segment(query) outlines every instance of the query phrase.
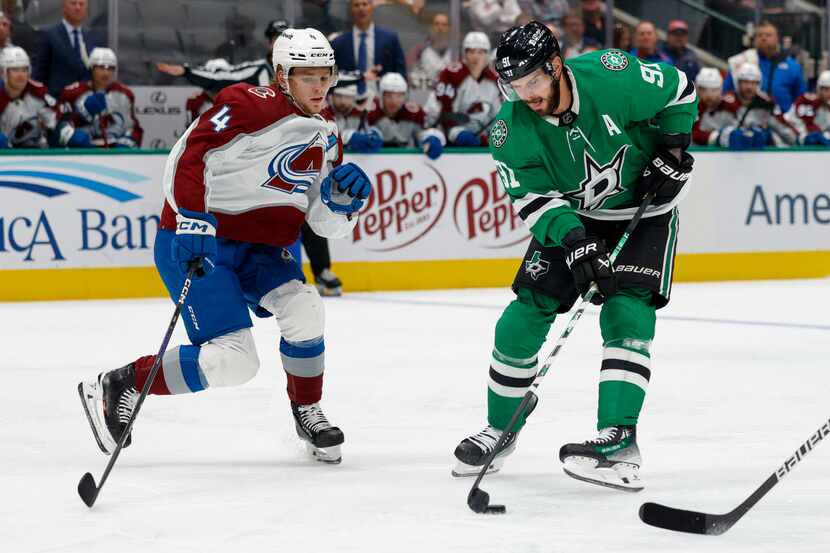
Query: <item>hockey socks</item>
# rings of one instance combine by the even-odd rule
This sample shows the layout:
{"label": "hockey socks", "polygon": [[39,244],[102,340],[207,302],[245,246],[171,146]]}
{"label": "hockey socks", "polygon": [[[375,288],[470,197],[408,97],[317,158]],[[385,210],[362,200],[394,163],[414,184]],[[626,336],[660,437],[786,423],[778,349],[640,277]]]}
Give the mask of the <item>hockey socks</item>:
{"label": "hockey socks", "polygon": [[322,396],[325,346],[323,336],[314,339],[300,342],[289,342],[282,338],[279,347],[282,359],[283,367],[287,375],[287,390],[290,400],[297,404],[305,405],[319,402]]}
{"label": "hockey socks", "polygon": [[636,425],[643,404],[651,373],[651,368],[649,348],[655,332],[655,308],[651,301],[651,291],[643,289],[624,289],[607,300],[601,310],[600,323],[604,344],[599,386],[598,417],[597,429],[623,425]]}
{"label": "hockey socks", "polygon": [[[155,378],[150,389],[150,394],[157,395],[167,395],[199,392],[207,388],[208,384],[198,362],[200,347],[191,345],[174,347],[164,353],[162,361],[162,365]],[[141,390],[146,382],[156,357],[151,355],[139,358],[134,363],[136,389]]]}
{"label": "hockey socks", "polygon": [[[488,423],[496,429],[505,429],[527,390],[535,378],[537,367],[537,353],[544,342],[550,327],[555,318],[558,302],[554,299],[534,292],[528,289],[519,289],[515,300],[509,304],[496,325],[495,346],[492,353],[488,383]],[[526,415],[523,415],[512,430],[517,433],[524,424]]]}

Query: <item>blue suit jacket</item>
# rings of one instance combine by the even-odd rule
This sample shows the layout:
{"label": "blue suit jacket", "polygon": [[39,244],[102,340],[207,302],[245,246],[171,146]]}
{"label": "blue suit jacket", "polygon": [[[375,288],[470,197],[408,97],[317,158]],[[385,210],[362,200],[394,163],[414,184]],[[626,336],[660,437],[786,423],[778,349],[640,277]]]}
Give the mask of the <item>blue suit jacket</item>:
{"label": "blue suit jacket", "polygon": [[[50,94],[57,98],[60,94],[64,87],[77,81],[89,80],[90,76],[89,70],[77,56],[72,46],[70,37],[62,22],[42,31],[40,50],[33,71],[34,79],[43,82],[49,90]],[[82,29],[81,33],[86,46],[87,54],[91,53],[93,48],[103,45],[96,35],[88,30]]]}
{"label": "blue suit jacket", "polygon": [[[374,64],[383,66],[380,75],[391,72],[397,72],[405,77],[407,76],[404,53],[396,33],[374,26],[374,60],[369,61],[370,66]],[[352,29],[350,28],[335,39],[332,44],[338,68],[345,71],[354,71],[358,69],[355,57]]]}

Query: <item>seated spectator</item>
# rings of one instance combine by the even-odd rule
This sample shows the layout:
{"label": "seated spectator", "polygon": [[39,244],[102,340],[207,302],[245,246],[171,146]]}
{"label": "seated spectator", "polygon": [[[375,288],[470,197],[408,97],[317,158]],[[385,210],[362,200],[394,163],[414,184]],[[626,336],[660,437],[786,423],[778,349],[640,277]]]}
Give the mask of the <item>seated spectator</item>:
{"label": "seated spectator", "polygon": [[658,62],[671,63],[670,57],[658,49],[658,37],[655,25],[649,21],[641,21],[635,29],[634,38],[634,49],[631,50],[631,54],[643,60],[651,63]]}
{"label": "seated spectator", "polygon": [[622,23],[616,23],[614,27],[613,48],[622,50],[627,52],[631,50],[633,46],[632,45],[631,30],[629,26]]}
{"label": "seated spectator", "polygon": [[450,145],[459,146],[479,146],[486,145],[488,132],[501,106],[501,94],[498,87],[498,76],[493,69],[489,67],[490,51],[490,43],[487,35],[481,32],[469,32],[462,42],[462,62],[453,63],[440,73],[435,90],[428,99],[425,108],[430,126],[435,125],[443,129]]}
{"label": "seated spectator", "polygon": [[735,78],[737,85],[733,107],[738,123],[738,127],[742,129],[750,129],[753,133],[753,143],[754,147],[777,146],[789,146],[797,143],[798,133],[796,129],[786,121],[780,111],[770,97],[759,89],[763,77],[758,67],[750,63],[746,63],[735,72]]}
{"label": "seated spectator", "polygon": [[140,148],[143,131],[135,115],[135,102],[133,92],[127,87],[115,79],[117,60],[115,53],[110,48],[95,48],[90,55],[91,80],[73,83],[65,88],[60,97],[60,102],[65,112],[64,119],[69,120],[75,128],[85,130],[91,137],[94,146],[105,148]]}
{"label": "seated spectator", "polygon": [[815,93],[806,93],[798,97],[785,115],[785,119],[799,131],[799,142],[804,145],[819,146],[830,146],[830,71],[823,71],[820,75],[817,82],[817,88]]}
{"label": "seated spectator", "polygon": [[36,59],[37,64],[34,68],[34,78],[44,83],[53,97],[59,96],[64,87],[73,82],[87,80],[91,77],[88,68],[89,52],[104,43],[95,34],[83,28],[83,24],[89,14],[87,0],[63,0],[63,20],[53,27],[45,29],[42,34],[41,47]]}
{"label": "seated spectator", "polygon": [[353,25],[350,32],[343,32],[331,42],[338,68],[345,71],[360,71],[364,80],[358,84],[358,93],[363,95],[369,82],[374,87],[379,77],[388,72],[399,73],[405,77],[407,73],[404,55],[397,33],[375,26],[373,18],[373,5],[371,0],[350,0],[350,11]]}
{"label": "seated spectator", "polygon": [[452,60],[449,44],[450,23],[448,13],[438,12],[433,17],[429,35],[422,43],[417,45],[411,50],[408,59],[408,64],[411,68],[410,75],[410,81],[416,88],[431,88],[438,75]]}
{"label": "seated spectator", "polygon": [[465,0],[464,4],[473,30],[483,32],[489,36],[496,37],[517,24],[517,20],[522,13],[517,0]]}
{"label": "seated spectator", "polygon": [[694,81],[701,68],[696,55],[688,46],[689,32],[687,23],[682,20],[674,20],[669,22],[666,41],[662,48],[662,52],[669,58],[671,63],[680,70],[684,72],[690,81]]}
{"label": "seated spectator", "polygon": [[698,98],[698,118],[693,127],[692,137],[695,144],[703,146],[713,145],[738,150],[749,149],[753,147],[753,132],[738,129],[738,121],[735,113],[737,106],[734,96],[730,93],[726,99],[722,95],[723,78],[717,68],[703,68],[698,74],[695,82]]}
{"label": "seated spectator", "polygon": [[420,147],[430,159],[437,159],[442,153],[446,140],[442,131],[427,126],[425,111],[417,103],[407,101],[408,86],[405,79],[397,73],[388,73],[381,78],[379,85],[379,97],[375,99],[374,108],[368,114],[366,122],[379,132],[385,146],[396,147]]}
{"label": "seated spectator", "polygon": [[777,27],[769,21],[763,21],[757,28],[754,40],[755,48],[747,50],[729,58],[728,62],[730,71],[727,75],[724,85],[724,92],[735,91],[734,72],[747,63],[754,65],[759,68],[762,77],[760,88],[768,95],[772,97],[782,112],[787,112],[796,98],[806,92],[807,88],[801,66],[793,57],[781,52]]}
{"label": "seated spectator", "polygon": [[30,79],[31,64],[27,53],[20,47],[7,47],[0,55],[0,66],[5,86],[0,93],[0,148],[45,148],[50,146],[65,145],[76,147],[89,146],[89,135],[68,125],[62,126],[59,133],[57,104],[44,85]]}
{"label": "seated spectator", "polygon": [[523,13],[528,15],[531,20],[537,20],[546,24],[552,23],[558,26],[562,24],[564,18],[571,10],[570,6],[567,0],[518,0],[519,7]]}
{"label": "seated spectator", "polygon": [[601,45],[593,39],[584,35],[585,31],[585,27],[583,19],[581,15],[578,11],[574,11],[565,16],[564,21],[564,31],[561,42],[561,49],[564,59],[569,59],[580,55],[592,48],[597,50]]}
{"label": "seated spectator", "polygon": [[601,45],[606,44],[606,5],[600,0],[582,0],[580,10],[583,16],[585,27],[585,35]]}

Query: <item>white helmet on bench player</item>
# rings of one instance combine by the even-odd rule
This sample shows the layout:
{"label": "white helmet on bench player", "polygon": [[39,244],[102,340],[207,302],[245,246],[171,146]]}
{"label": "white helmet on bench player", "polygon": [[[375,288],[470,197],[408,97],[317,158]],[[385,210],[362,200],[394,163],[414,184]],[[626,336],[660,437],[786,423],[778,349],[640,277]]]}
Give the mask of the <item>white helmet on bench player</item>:
{"label": "white helmet on bench player", "polygon": [[118,64],[115,52],[111,48],[95,47],[89,55],[89,67],[102,66],[116,68]]}
{"label": "white helmet on bench player", "polygon": [[408,88],[405,78],[400,73],[387,73],[380,79],[379,88],[381,95],[386,92],[391,92],[406,93]]}
{"label": "white helmet on bench player", "polygon": [[0,66],[2,66],[4,75],[6,70],[14,68],[30,68],[31,66],[29,57],[25,50],[20,47],[12,46],[3,49],[0,55]]}

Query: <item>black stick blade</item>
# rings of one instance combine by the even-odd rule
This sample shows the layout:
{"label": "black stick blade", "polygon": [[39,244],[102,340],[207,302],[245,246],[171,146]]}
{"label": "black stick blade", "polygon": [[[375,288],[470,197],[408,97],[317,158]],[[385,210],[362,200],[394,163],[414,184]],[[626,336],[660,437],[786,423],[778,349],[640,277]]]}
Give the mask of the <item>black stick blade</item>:
{"label": "black stick blade", "polygon": [[468,495],[467,502],[470,509],[477,513],[482,514],[488,512],[489,504],[489,494],[480,488],[473,488]]}
{"label": "black stick blade", "polygon": [[648,502],[641,505],[639,512],[640,519],[647,524],[668,530],[699,534],[721,534],[728,528],[720,529],[715,516],[693,511],[678,509],[655,503]]}
{"label": "black stick blade", "polygon": [[79,482],[78,487],[78,493],[85,504],[91,509],[97,498],[99,491],[92,475],[89,472],[84,474],[84,475]]}

